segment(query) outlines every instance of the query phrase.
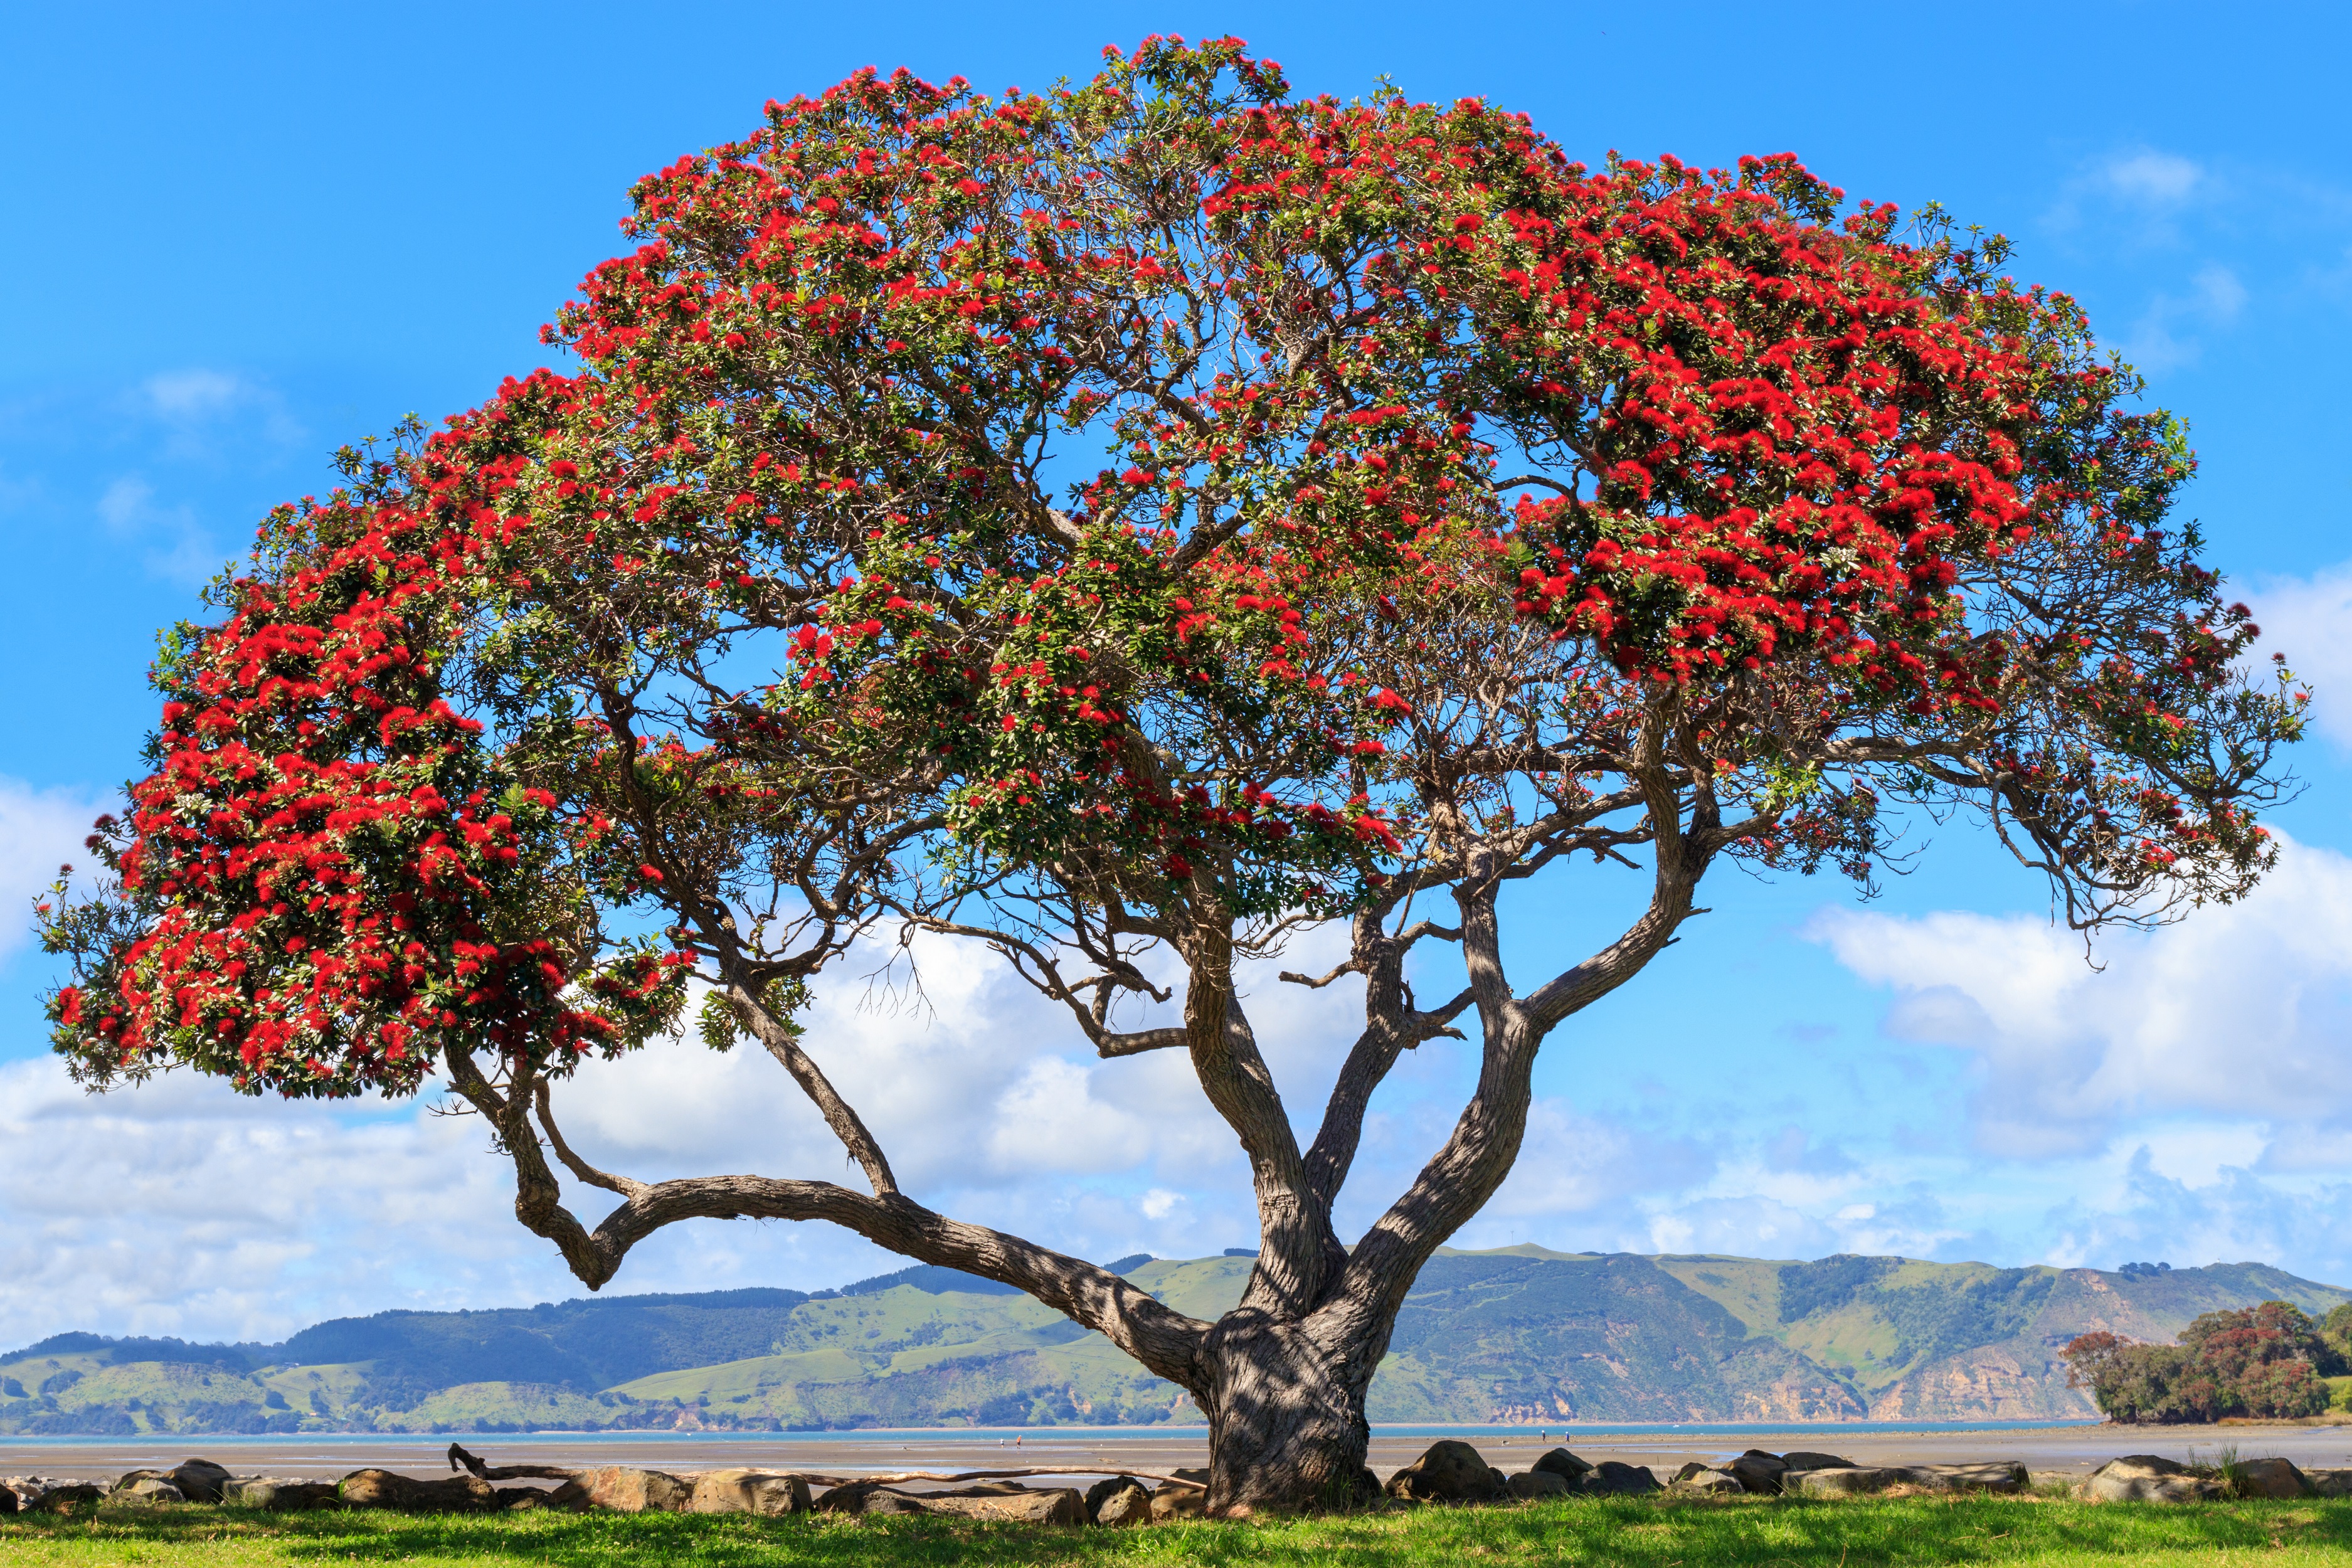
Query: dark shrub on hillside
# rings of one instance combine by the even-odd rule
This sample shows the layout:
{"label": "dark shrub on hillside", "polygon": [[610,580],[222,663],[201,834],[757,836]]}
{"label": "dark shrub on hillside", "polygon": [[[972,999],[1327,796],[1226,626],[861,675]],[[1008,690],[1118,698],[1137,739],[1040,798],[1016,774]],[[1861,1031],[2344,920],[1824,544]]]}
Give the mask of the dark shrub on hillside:
{"label": "dark shrub on hillside", "polygon": [[2320,1414],[2328,1406],[2328,1390],[2322,1377],[2342,1363],[2340,1353],[2298,1308],[2275,1300],[2252,1308],[2208,1313],[2196,1319],[2171,1346],[2130,1342],[2103,1331],[2076,1337],[2060,1352],[2069,1367],[2069,1386],[2085,1389],[2110,1420],[2141,1423],[2208,1422],[2227,1415],[2286,1418]]}

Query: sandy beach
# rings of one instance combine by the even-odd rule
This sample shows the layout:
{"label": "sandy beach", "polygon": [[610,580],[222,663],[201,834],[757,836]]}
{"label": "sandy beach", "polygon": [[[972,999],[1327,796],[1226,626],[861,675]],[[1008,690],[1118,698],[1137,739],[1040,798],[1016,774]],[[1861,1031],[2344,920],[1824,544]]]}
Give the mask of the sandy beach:
{"label": "sandy beach", "polygon": [[[341,1435],[264,1437],[0,1438],[0,1474],[95,1478],[203,1455],[240,1472],[328,1479],[373,1465],[416,1475],[446,1473],[446,1448],[454,1439],[494,1464],[531,1463],[581,1467],[618,1464],[677,1471],[744,1466],[835,1475],[1066,1466],[1073,1478],[1202,1466],[1207,1460],[1206,1433],[1047,1428],[1025,1431],[1018,1447],[995,1436],[940,1431],[756,1435],[565,1434]],[[1723,1432],[1563,1430],[1459,1434],[1507,1472],[1525,1468],[1541,1451],[1562,1443],[1591,1462],[1614,1458],[1669,1474],[1685,1460],[1720,1461],[1748,1448],[1824,1451],[1864,1464],[2015,1460],[2040,1473],[2081,1476],[2116,1455],[2141,1453],[2209,1460],[2232,1446],[2242,1458],[2282,1456],[2304,1467],[2352,1467],[2352,1426],[2250,1425],[2131,1427],[2096,1426],[1861,1431],[1834,1425]],[[1444,1433],[1424,1427],[1411,1434],[1375,1431],[1370,1462],[1382,1477],[1408,1463]]]}

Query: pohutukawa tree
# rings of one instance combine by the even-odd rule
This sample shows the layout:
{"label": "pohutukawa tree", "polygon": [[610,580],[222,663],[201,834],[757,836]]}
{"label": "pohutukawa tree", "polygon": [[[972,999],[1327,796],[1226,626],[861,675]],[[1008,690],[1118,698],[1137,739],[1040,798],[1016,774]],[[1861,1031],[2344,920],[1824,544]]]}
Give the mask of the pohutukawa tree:
{"label": "pohutukawa tree", "polygon": [[[1415,1272],[1511,1170],[1543,1042],[1665,949],[1719,861],[1871,878],[1898,812],[1978,813],[2076,927],[2148,921],[2246,892],[2273,857],[2253,813],[2281,788],[2273,753],[2300,725],[2288,678],[2241,670],[2254,629],[2166,513],[2191,463],[2180,432],[2095,344],[2074,302],[1998,277],[2000,247],[1844,199],[1785,156],[1707,174],[1668,160],[1591,169],[1485,102],[1302,100],[1236,42],[1152,38],[1082,85],[1000,98],[866,72],[635,188],[632,253],[597,267],[547,332],[577,368],[533,373],[429,437],[345,455],[346,489],[274,512],[209,624],[166,638],[152,772],[91,841],[112,879],[45,915],[76,976],[52,998],[58,1049],[96,1087],[184,1063],[254,1093],[410,1092],[436,1073],[490,1122],[517,1174],[517,1215],[595,1289],[655,1230],[696,1217],[813,1220],[1030,1292],[1190,1392],[1211,1420],[1214,1510],[1328,1504],[1364,1483],[1366,1390]],[[833,1083],[800,1016],[811,980],[860,941],[913,931],[992,949],[1104,1058],[1180,1050],[1248,1159],[1263,1244],[1241,1305],[1214,1323],[1185,1317],[1106,1268],[925,1206]],[[778,1173],[640,1181],[600,1169],[557,1130],[564,1084],[674,1026],[693,1000],[710,1048],[754,1041],[824,1116],[865,1187]],[[1236,966],[1324,927],[1344,932],[1357,1033],[1312,1139],[1301,1139],[1236,992]],[[1363,1235],[1333,1225],[1370,1100],[1402,1053],[1444,1037],[1479,1064],[1451,1137]],[[1647,896],[1615,941],[1506,973],[1506,889],[1636,877]]]}

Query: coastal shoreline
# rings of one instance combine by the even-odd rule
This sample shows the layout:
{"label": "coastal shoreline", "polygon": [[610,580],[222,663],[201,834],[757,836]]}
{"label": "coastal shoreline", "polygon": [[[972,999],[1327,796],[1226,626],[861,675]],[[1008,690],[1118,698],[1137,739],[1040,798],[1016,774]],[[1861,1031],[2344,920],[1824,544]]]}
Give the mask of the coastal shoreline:
{"label": "coastal shoreline", "polygon": [[[1013,1437],[950,1428],[825,1434],[494,1433],[274,1435],[261,1437],[157,1434],[115,1437],[0,1437],[0,1474],[95,1479],[202,1455],[239,1472],[329,1479],[371,1465],[421,1476],[447,1472],[446,1448],[456,1441],[496,1464],[628,1465],[676,1472],[736,1467],[837,1474],[1066,1465],[1073,1479],[1141,1470],[1163,1473],[1208,1462],[1206,1430],[1027,1428]],[[1440,1436],[1461,1436],[1502,1469],[1523,1468],[1545,1449],[1564,1445],[1592,1463],[1613,1459],[1670,1472],[1686,1460],[1717,1463],[1747,1449],[1827,1451],[1864,1465],[2014,1460],[2053,1479],[2078,1478],[2120,1454],[2155,1454],[2182,1462],[2211,1461],[2226,1448],[2243,1458],[2282,1457],[2304,1468],[2352,1466],[2352,1426],[2233,1423],[2214,1426],[2121,1426],[2101,1423],[1987,1426],[1850,1424],[1641,1430],[1420,1427],[1373,1431],[1370,1460],[1382,1477],[1411,1462]]]}

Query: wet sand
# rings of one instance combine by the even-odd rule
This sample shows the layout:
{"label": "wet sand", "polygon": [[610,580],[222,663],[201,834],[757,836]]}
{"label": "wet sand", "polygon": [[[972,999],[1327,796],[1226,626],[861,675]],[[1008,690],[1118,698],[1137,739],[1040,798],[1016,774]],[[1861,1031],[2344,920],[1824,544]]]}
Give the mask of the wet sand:
{"label": "wet sand", "polygon": [[[0,1474],[98,1479],[202,1455],[241,1473],[329,1479],[371,1465],[420,1476],[447,1473],[446,1448],[455,1440],[492,1464],[630,1465],[677,1472],[740,1466],[834,1475],[1064,1466],[1074,1479],[1134,1471],[1160,1472],[1207,1464],[1205,1432],[1153,1433],[1051,1428],[1024,1433],[1020,1447],[950,1430],[829,1436],[605,1434],[332,1435],[249,1438],[186,1436],[29,1439],[0,1436]],[[2352,1426],[2236,1425],[2217,1426],[2121,1427],[2099,1426],[1977,1430],[1854,1431],[1835,1425],[1721,1433],[1525,1430],[1505,1436],[1463,1434],[1493,1465],[1507,1471],[1524,1469],[1545,1449],[1563,1443],[1587,1460],[1647,1465],[1664,1478],[1687,1459],[1717,1463],[1749,1448],[1823,1451],[1864,1464],[2011,1460],[2056,1478],[2082,1475],[2119,1454],[2154,1453],[2183,1462],[2212,1459],[2232,1446],[2242,1458],[2282,1456],[2303,1467],[2352,1467]],[[1414,1436],[1374,1432],[1370,1463],[1383,1477],[1408,1463],[1437,1438],[1426,1429]]]}

